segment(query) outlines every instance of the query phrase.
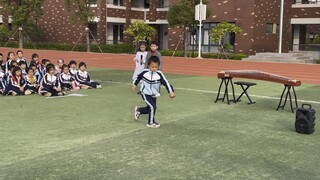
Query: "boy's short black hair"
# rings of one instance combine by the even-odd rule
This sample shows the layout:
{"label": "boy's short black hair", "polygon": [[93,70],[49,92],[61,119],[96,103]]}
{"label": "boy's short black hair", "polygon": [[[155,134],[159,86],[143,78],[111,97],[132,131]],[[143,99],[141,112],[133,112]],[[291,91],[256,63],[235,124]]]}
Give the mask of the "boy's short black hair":
{"label": "boy's short black hair", "polygon": [[17,71],[19,71],[20,70],[21,72],[21,68],[17,66],[16,66],[14,67],[13,67],[12,71],[12,75],[15,76]]}
{"label": "boy's short black hair", "polygon": [[21,50],[19,50],[15,53],[18,54],[20,51],[23,55],[23,51]]}
{"label": "boy's short black hair", "polygon": [[148,66],[152,63],[150,62],[157,63],[159,65],[160,65],[160,61],[159,57],[155,56],[151,56],[148,61]]}
{"label": "boy's short black hair", "polygon": [[37,64],[35,62],[31,62],[29,66],[29,68],[32,67],[37,67]]}
{"label": "boy's short black hair", "polygon": [[158,43],[155,41],[153,41],[149,44],[151,45],[149,46],[154,45],[158,46]]}
{"label": "boy's short black hair", "polygon": [[69,65],[69,67],[73,64],[77,65],[76,64],[78,63],[74,60],[71,60],[68,65]]}
{"label": "boy's short black hair", "polygon": [[69,70],[69,66],[65,64],[63,64],[61,68],[63,71],[64,68],[68,68]]}
{"label": "boy's short black hair", "polygon": [[86,69],[87,67],[85,62],[80,62],[78,67],[80,68],[81,66],[85,66]]}
{"label": "boy's short black hair", "polygon": [[55,69],[55,66],[51,63],[49,63],[46,67],[46,72],[49,72],[51,68],[52,69]]}
{"label": "boy's short black hair", "polygon": [[18,65],[20,66],[24,64],[27,65],[26,62],[22,61],[19,61]]}
{"label": "boy's short black hair", "polygon": [[50,62],[50,60],[48,59],[42,59],[41,63],[44,65],[45,64],[48,62]]}
{"label": "boy's short black hair", "polygon": [[38,54],[37,53],[33,53],[32,56],[32,60],[37,57],[39,58]]}
{"label": "boy's short black hair", "polygon": [[1,54],[0,52],[0,56],[3,56],[2,52]]}
{"label": "boy's short black hair", "polygon": [[18,62],[16,60],[12,60],[10,63],[10,66],[14,66],[12,65]]}
{"label": "boy's short black hair", "polygon": [[31,69],[34,73],[34,69],[33,71],[32,67],[28,67],[30,68],[26,68],[26,71],[28,74]]}

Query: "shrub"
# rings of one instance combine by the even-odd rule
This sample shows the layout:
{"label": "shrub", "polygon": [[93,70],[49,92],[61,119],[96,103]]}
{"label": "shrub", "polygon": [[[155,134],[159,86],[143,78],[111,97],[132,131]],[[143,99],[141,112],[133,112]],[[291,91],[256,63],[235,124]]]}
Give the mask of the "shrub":
{"label": "shrub", "polygon": [[[100,45],[101,49],[104,53],[129,53],[129,54],[134,52],[135,46],[130,44],[116,44],[114,45]],[[70,44],[57,43],[49,42],[40,42],[38,43],[34,43],[37,49],[54,50],[71,51],[74,45]],[[75,46],[74,51],[86,52],[86,44],[79,44]],[[17,48],[18,46],[18,42],[13,41],[7,43],[6,47]],[[34,49],[32,43],[28,42],[24,42],[23,47],[27,49]],[[94,52],[100,52],[100,51],[97,45],[92,44],[91,47],[91,51]],[[2,47],[6,44],[2,41],[1,45]]]}
{"label": "shrub", "polygon": [[[227,57],[231,60],[240,60],[247,57],[247,55],[241,54],[226,54],[226,55],[215,53],[203,53],[202,56],[203,58],[220,59],[227,59]],[[162,56],[172,56],[174,51],[175,50],[160,50]],[[176,57],[183,57],[183,51],[176,51],[174,55]],[[198,56],[198,53],[196,52],[195,51],[193,56],[192,56],[192,52],[188,52],[188,57],[196,57]]]}
{"label": "shrub", "polygon": [[[101,50],[105,53],[121,53],[130,54],[134,53],[136,48],[135,45],[129,44],[115,44],[111,45],[100,45]],[[34,43],[37,49],[50,50],[54,50],[71,51],[73,47],[73,45],[71,44],[67,44],[51,42],[37,42],[39,43]],[[203,53],[202,56],[203,58],[220,59],[226,59],[226,57],[231,60],[241,60],[242,58],[246,58],[247,56],[243,54],[228,54],[224,55],[216,53]],[[86,44],[79,44],[75,46],[74,51],[86,52]],[[174,50],[160,50],[162,56],[172,56],[174,52]],[[18,42],[14,41],[12,41],[7,43],[6,47],[17,48],[18,46]],[[34,49],[33,43],[29,42],[24,42],[23,47],[26,49]],[[100,51],[97,45],[93,44],[91,46],[91,52],[100,52]],[[183,51],[175,51],[174,57],[183,57]],[[197,52],[194,52],[193,56],[192,56],[192,52],[188,52],[188,57],[195,57],[199,56]],[[2,48],[5,44],[6,43],[2,42],[1,41],[0,45]]]}

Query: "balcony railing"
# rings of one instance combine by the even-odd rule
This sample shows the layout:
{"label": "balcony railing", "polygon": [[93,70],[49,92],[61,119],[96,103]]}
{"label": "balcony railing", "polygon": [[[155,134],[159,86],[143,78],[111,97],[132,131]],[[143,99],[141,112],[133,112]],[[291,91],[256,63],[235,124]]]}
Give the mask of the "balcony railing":
{"label": "balcony railing", "polygon": [[295,4],[320,4],[320,0],[295,0]]}

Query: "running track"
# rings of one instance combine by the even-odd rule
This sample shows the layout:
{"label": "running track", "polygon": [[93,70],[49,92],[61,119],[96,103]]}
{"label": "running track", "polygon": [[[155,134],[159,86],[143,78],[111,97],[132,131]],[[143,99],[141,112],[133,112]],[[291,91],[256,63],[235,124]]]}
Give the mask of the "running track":
{"label": "running track", "polygon": [[[267,62],[250,62],[229,60],[199,59],[173,57],[163,57],[163,69],[165,73],[194,75],[215,77],[218,72],[222,70],[259,70],[301,80],[303,84],[316,84],[320,85],[320,65],[310,64],[273,63]],[[72,59],[77,60],[77,62],[83,61],[86,62],[88,66],[93,67],[127,70],[134,70],[133,55],[123,54],[96,53],[76,52],[57,51],[49,50],[45,50],[23,49],[24,55],[28,60],[31,59],[31,54],[35,52],[39,54],[40,59],[46,58],[51,60],[54,64],[58,58],[64,58],[67,62]],[[16,53],[17,49],[7,48],[0,48],[0,52],[4,54],[4,60],[6,57],[8,52],[12,51]]]}

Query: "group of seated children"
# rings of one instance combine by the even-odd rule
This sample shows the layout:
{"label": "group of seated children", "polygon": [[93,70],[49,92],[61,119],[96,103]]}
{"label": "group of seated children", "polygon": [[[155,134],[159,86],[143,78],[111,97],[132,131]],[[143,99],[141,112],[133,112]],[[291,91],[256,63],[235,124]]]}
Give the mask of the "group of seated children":
{"label": "group of seated children", "polygon": [[23,56],[23,52],[19,50],[16,58],[14,52],[9,52],[5,63],[3,60],[3,54],[0,53],[0,92],[4,95],[28,95],[35,93],[49,97],[50,96],[63,96],[67,90],[75,91],[81,89],[99,88],[103,87],[99,83],[92,81],[86,69],[87,67],[84,62],[80,62],[77,70],[76,68],[77,62],[73,60],[70,61],[68,65],[64,64],[64,59],[57,59],[57,65],[52,64],[49,59],[43,59],[40,63],[38,54],[32,54],[32,58],[29,63]]}

